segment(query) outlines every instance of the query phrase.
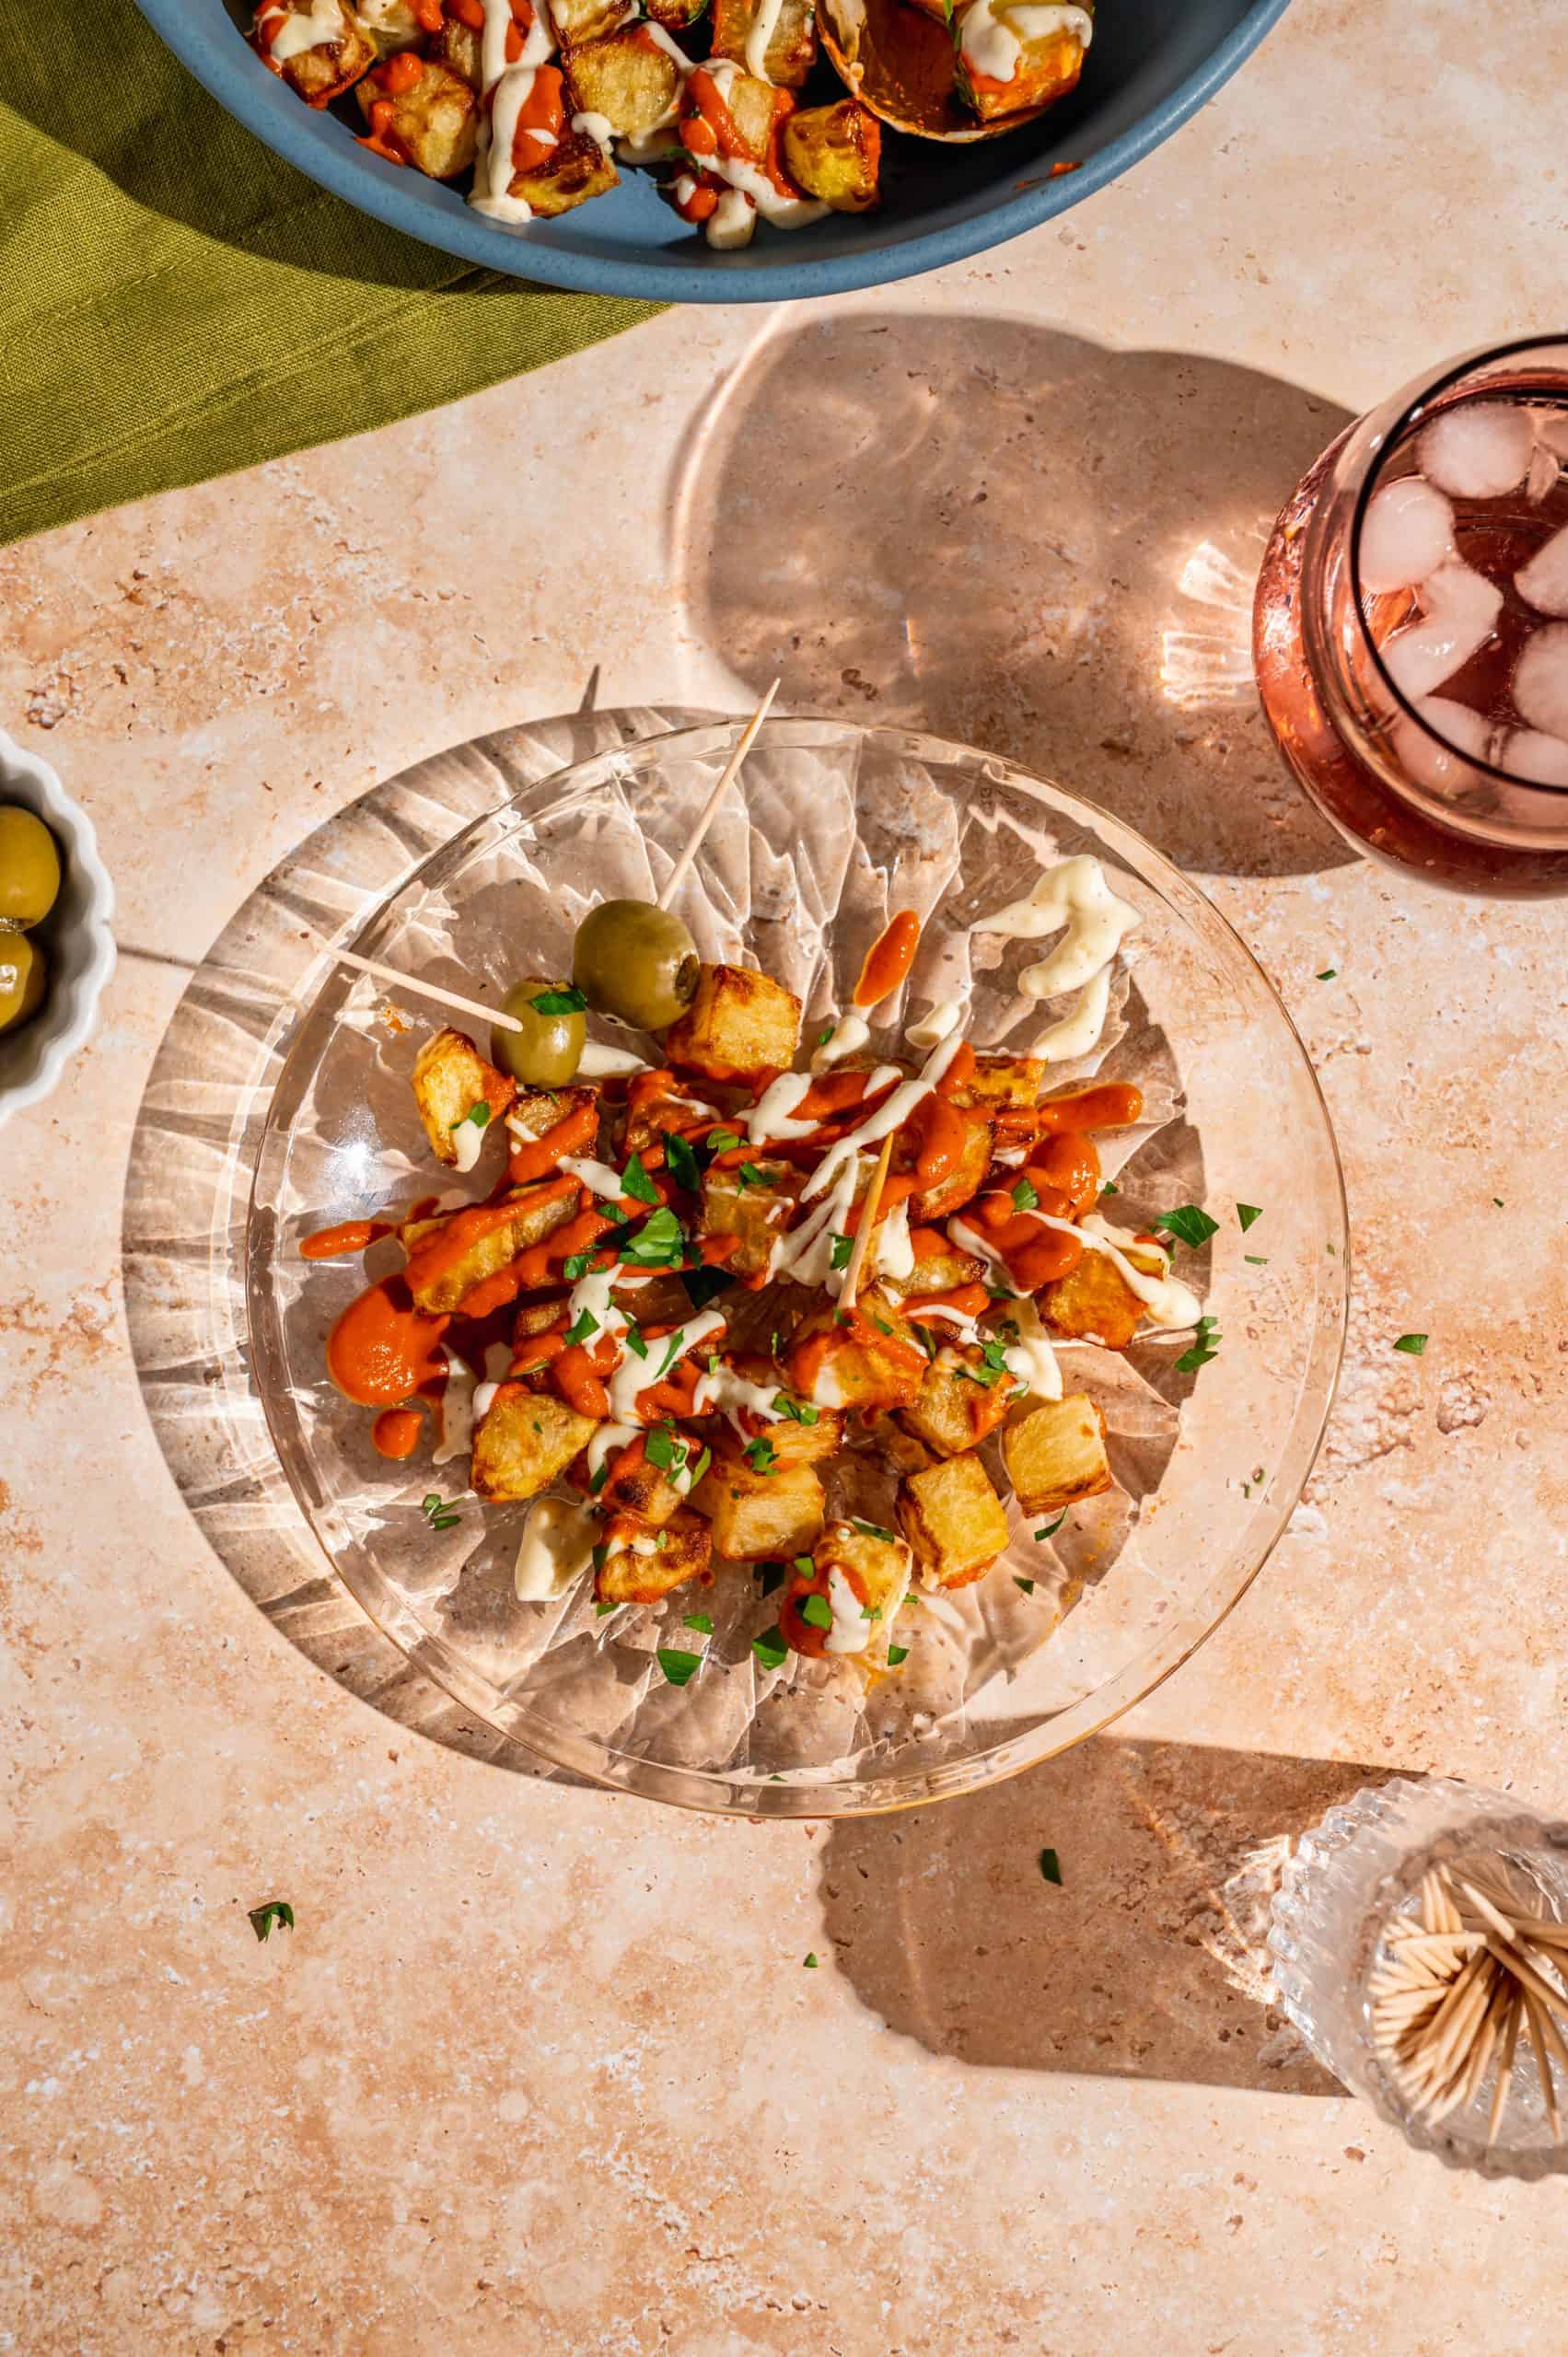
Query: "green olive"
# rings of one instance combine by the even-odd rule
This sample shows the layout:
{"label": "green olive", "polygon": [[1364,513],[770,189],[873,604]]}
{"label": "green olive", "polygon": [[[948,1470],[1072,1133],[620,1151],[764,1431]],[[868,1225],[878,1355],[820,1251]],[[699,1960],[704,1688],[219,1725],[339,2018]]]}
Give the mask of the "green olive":
{"label": "green olive", "polygon": [[574,949],[573,980],[594,1009],[640,1028],[660,1030],[673,1024],[690,1006],[697,989],[701,967],[695,944],[686,925],[675,915],[642,900],[613,900],[594,908],[578,926]]}
{"label": "green olive", "polygon": [[566,984],[527,976],[510,989],[502,1003],[503,1011],[517,1017],[524,1027],[519,1032],[496,1027],[493,1034],[492,1051],[494,1062],[524,1086],[554,1088],[569,1083],[576,1073],[586,1040],[586,1018],[578,1006],[547,1013],[533,1003],[541,996],[571,997]]}
{"label": "green olive", "polygon": [[55,844],[48,828],[32,811],[17,806],[0,806],[0,923],[30,928],[47,916],[60,889],[61,869]]}
{"label": "green olive", "polygon": [[36,1011],[43,996],[46,981],[46,962],[41,949],[18,931],[0,932],[0,1031],[20,1025]]}

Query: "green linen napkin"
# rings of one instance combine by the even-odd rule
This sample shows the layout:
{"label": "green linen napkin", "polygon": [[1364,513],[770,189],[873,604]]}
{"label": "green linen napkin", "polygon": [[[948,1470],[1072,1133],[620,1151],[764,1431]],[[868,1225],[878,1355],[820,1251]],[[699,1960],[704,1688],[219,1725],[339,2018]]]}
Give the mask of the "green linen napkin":
{"label": "green linen napkin", "polygon": [[403,237],[320,190],[230,119],[171,55],[128,0],[0,1],[0,540],[16,540],[100,508],[376,426],[552,361],[653,315],[659,306],[540,288],[479,269]]}

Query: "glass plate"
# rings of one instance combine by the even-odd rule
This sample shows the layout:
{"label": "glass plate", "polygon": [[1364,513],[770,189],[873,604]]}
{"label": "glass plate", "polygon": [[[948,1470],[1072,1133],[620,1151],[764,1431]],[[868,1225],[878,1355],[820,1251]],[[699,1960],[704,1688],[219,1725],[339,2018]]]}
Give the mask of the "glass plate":
{"label": "glass plate", "polygon": [[[1171,1672],[1229,1610],[1268,1556],[1301,1492],[1330,1407],[1343,1339],[1348,1267],[1344,1195],[1329,1118],[1305,1051],[1272,987],[1226,923],[1161,856],[1107,814],[990,756],[900,731],[779,719],[764,726],[679,902],[704,958],[755,963],[801,994],[807,1039],[848,998],[865,950],[894,908],[915,908],[923,928],[914,975],[873,1042],[891,1050],[911,1014],[972,985],[974,1043],[1026,1047],[1042,1017],[1014,988],[1034,947],[967,930],[975,918],[1026,891],[1042,862],[1091,852],[1140,915],[1099,1051],[1051,1079],[1130,1078],[1145,1093],[1144,1121],[1102,1142],[1117,1225],[1133,1229],[1175,1203],[1202,1202],[1220,1224],[1202,1249],[1176,1256],[1224,1336],[1217,1356],[1195,1374],[1176,1370],[1191,1337],[1140,1339],[1127,1354],[1065,1345],[1063,1377],[1104,1409],[1116,1483],[1040,1541],[1013,1506],[1010,1554],[974,1588],[912,1605],[898,1628],[907,1664],[868,1688],[853,1666],[799,1660],[763,1671],[749,1643],[777,1615],[747,1571],[598,1620],[586,1589],[550,1605],[517,1601],[512,1572],[526,1507],[482,1507],[465,1492],[462,1465],[388,1464],[371,1447],[369,1414],[343,1401],[323,1371],[324,1336],[366,1278],[356,1261],[303,1261],[300,1237],[341,1219],[391,1213],[438,1185],[408,1080],[433,1013],[413,1001],[390,1028],[380,987],[341,968],[331,974],[295,1032],[258,1153],[247,1234],[246,1277],[256,1383],[295,1495],[351,1593],[411,1660],[487,1723],[558,1765],[650,1797],[704,1808],[810,1817],[870,1811],[952,1794],[1016,1771],[1103,1727]],[[575,922],[601,896],[656,893],[685,842],[738,732],[727,723],[683,730],[597,757],[526,789],[432,855],[352,938],[357,951],[488,1000],[525,970],[565,971]],[[680,1625],[698,1603],[715,1623],[700,1672],[682,1689],[663,1678],[656,1648],[703,1643]],[[892,1469],[857,1456],[854,1510],[890,1519]],[[458,1522],[433,1533],[420,1508],[431,1488],[465,1498]],[[494,1146],[470,1183],[476,1197],[495,1182]],[[1263,1207],[1244,1235],[1236,1204]]]}

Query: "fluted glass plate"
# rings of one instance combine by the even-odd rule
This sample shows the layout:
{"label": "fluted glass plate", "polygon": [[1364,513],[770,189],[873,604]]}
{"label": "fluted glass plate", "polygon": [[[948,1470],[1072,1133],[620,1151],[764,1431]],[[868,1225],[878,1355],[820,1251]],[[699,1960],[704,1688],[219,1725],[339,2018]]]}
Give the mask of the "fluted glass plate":
{"label": "fluted glass plate", "polygon": [[[1101,1142],[1118,1225],[1132,1229],[1176,1203],[1206,1204],[1218,1231],[1178,1264],[1218,1321],[1220,1350],[1196,1375],[1176,1369],[1191,1337],[1140,1339],[1126,1354],[1065,1345],[1063,1377],[1103,1407],[1116,1484],[1040,1542],[1014,1507],[1010,1554],[975,1587],[912,1604],[898,1627],[908,1662],[868,1687],[852,1664],[800,1660],[766,1671],[749,1643],[777,1615],[749,1573],[722,1570],[713,1586],[598,1619],[587,1588],[552,1604],[518,1602],[512,1573],[526,1508],[464,1504],[455,1524],[433,1532],[420,1508],[429,1490],[461,1491],[465,1467],[387,1463],[324,1373],[324,1338],[366,1277],[356,1262],[302,1260],[301,1237],[342,1219],[393,1213],[438,1184],[408,1085],[431,1010],[404,999],[404,1028],[387,1023],[385,990],[343,968],[332,970],[295,1032],[258,1152],[247,1236],[247,1290],[255,1378],[294,1493],[349,1590],[411,1659],[486,1722],[558,1765],[660,1800],[760,1815],[845,1815],[947,1795],[1013,1772],[1100,1729],[1179,1665],[1232,1606],[1268,1556],[1301,1492],[1330,1409],[1342,1344],[1347,1272],[1343,1192],[1329,1118],[1302,1045],[1270,984],[1225,922],[1170,865],[1109,815],[993,757],[905,732],[784,719],[766,725],[706,842],[680,905],[705,958],[755,963],[801,994],[807,1039],[849,995],[865,949],[895,908],[922,916],[921,955],[873,1043],[892,1051],[908,1016],[933,999],[971,993],[974,1044],[1026,1048],[1042,1018],[1015,988],[1032,946],[969,931],[975,919],[1027,890],[1043,864],[1090,852],[1139,914],[1099,1050],[1051,1079],[1127,1078],[1144,1091],[1144,1121]],[[656,894],[689,837],[738,734],[724,723],[684,730],[597,757],[527,788],[435,853],[343,946],[490,1000],[524,970],[566,971],[575,923],[599,897]],[[829,1502],[889,1522],[896,1474],[862,1446]],[[656,1648],[703,1644],[703,1667],[684,1688],[664,1679]],[[704,1641],[680,1626],[698,1603],[715,1624]],[[499,1175],[494,1147],[472,1182],[477,1196]],[[1244,1235],[1236,1204],[1263,1207]]]}

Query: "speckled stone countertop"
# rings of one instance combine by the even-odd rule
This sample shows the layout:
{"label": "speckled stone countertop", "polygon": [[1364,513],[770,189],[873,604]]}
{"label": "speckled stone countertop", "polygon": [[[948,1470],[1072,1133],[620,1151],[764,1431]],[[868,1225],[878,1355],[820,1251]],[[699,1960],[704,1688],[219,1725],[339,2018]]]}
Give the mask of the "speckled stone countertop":
{"label": "speckled stone countertop", "polygon": [[[1478,15],[1467,0],[1306,0],[1200,120],[1120,184],[1031,238],[941,276],[804,311],[686,313],[435,416],[87,523],[1,555],[0,721],[54,761],[93,816],[119,888],[122,958],[99,1038],[55,1097],[4,1132],[0,1476],[0,2349],[35,2357],[192,2357],[210,2351],[474,2357],[741,2357],[1220,2356],[1558,2351],[1563,2193],[1451,2177],[1331,2089],[1259,1999],[1240,1890],[1250,1855],[1380,1769],[1442,1770],[1562,1805],[1568,1594],[1562,1180],[1568,911],[1435,900],[1355,863],[1307,813],[1274,761],[1248,683],[1245,605],[1269,515],[1343,417],[1446,353],[1562,322],[1568,30],[1555,0]],[[781,658],[791,705],[910,721],[1014,755],[1109,803],[1206,883],[1279,983],[1323,1076],[1346,1161],[1358,1262],[1348,1374],[1318,1475],[1270,1567],[1198,1657],[1112,1735],[985,1796],[842,1829],[692,1818],[528,1775],[342,1636],[261,1616],[202,1535],[154,1436],[157,1366],[132,1363],[122,1284],[122,1200],[139,1100],[190,970],[261,877],[327,813],[422,755],[485,729],[600,704],[743,705]],[[245,1910],[288,1897],[298,1926],[258,1945]],[[1423,1360],[1390,1353],[1405,1329],[1431,1333]]]}

